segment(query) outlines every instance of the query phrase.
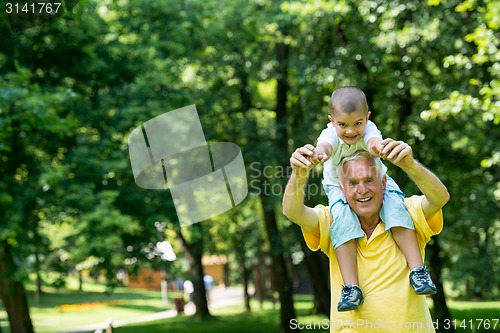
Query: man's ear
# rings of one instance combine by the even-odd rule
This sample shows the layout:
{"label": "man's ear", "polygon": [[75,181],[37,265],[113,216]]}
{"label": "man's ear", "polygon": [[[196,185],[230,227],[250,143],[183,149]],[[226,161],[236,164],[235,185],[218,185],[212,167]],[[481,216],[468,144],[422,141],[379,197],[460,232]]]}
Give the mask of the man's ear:
{"label": "man's ear", "polygon": [[385,174],[382,178],[382,183],[384,190],[385,190],[387,179]]}

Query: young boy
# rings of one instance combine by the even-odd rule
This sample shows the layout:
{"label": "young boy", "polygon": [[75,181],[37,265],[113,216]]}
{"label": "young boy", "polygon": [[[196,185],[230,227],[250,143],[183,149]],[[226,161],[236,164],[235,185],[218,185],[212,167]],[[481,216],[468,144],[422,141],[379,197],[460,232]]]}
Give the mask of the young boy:
{"label": "young boy", "polygon": [[[348,205],[345,197],[340,187],[338,175],[338,164],[343,157],[350,155],[359,150],[365,150],[377,158],[381,149],[382,136],[374,123],[368,120],[370,115],[365,95],[359,88],[347,86],[335,90],[331,97],[329,123],[318,138],[318,144],[314,151],[313,161],[324,163],[323,185],[329,200],[329,205],[334,221],[330,228],[329,233],[337,258],[344,284],[341,297],[337,307],[337,311],[344,311],[355,310],[363,303],[364,299],[357,277],[356,247],[356,238],[364,237],[358,218]],[[396,243],[403,253],[410,269],[410,283],[416,294],[421,295],[428,295],[436,293],[436,289],[427,269],[423,264],[422,256],[419,251],[413,222],[404,205],[404,195],[391,177],[385,175],[387,180],[380,217],[385,224],[385,230],[391,233]],[[383,166],[384,174],[388,168]]]}

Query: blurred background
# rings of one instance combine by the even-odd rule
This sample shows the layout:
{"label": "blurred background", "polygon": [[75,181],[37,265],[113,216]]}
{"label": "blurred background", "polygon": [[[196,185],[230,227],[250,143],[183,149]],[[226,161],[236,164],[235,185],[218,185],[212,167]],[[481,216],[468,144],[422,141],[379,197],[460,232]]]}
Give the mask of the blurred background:
{"label": "blurred background", "polygon": [[[210,318],[211,312],[205,275],[210,275],[216,288],[239,286],[242,290],[242,311],[256,310],[249,300],[275,303],[273,331],[290,332],[287,321],[301,313],[294,303],[297,295],[309,295],[307,310],[328,319],[330,297],[326,256],[306,249],[300,230],[281,214],[282,191],[290,173],[289,156],[297,146],[313,143],[327,123],[329,95],[339,86],[356,85],[366,93],[372,116],[384,136],[406,141],[413,147],[415,157],[439,176],[452,196],[444,208],[445,228],[428,246],[426,262],[441,291],[430,300],[434,318],[473,318],[498,318],[500,288],[499,152],[500,92],[500,2],[491,0],[334,0],[271,1],[267,0],[168,0],[62,1],[57,16],[31,14],[32,7],[13,7],[4,0],[0,5],[0,219],[0,332],[55,332],[62,329],[63,304],[87,304],[100,294],[130,293],[133,286],[164,291],[149,294],[151,305],[136,306],[146,313],[173,307],[172,297],[184,297],[180,281],[191,280],[194,285],[195,317]],[[181,229],[169,191],[144,190],[135,185],[129,160],[127,141],[130,131],[153,117],[195,103],[208,142],[234,142],[241,147],[248,177],[249,195],[237,208],[211,219]],[[321,188],[321,166],[317,167],[310,180],[307,205],[327,202]],[[407,176],[391,166],[388,172],[408,195],[419,193]],[[460,307],[472,307],[479,302],[489,309],[467,315]],[[169,242],[175,258],[162,252],[161,242]],[[92,314],[76,326],[103,320]],[[118,303],[98,299],[106,308]],[[70,319],[67,327],[78,323]]]}

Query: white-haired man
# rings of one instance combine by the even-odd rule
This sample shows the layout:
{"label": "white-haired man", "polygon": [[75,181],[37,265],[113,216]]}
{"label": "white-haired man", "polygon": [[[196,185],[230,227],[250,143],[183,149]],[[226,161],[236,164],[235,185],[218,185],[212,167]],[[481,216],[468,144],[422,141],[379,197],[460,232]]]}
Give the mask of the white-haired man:
{"label": "white-haired man", "polygon": [[[328,208],[321,205],[312,208],[304,205],[304,195],[309,173],[313,165],[311,157],[314,151],[314,146],[306,145],[295,150],[290,159],[293,170],[283,197],[283,214],[301,227],[308,247],[312,250],[321,249],[329,258],[332,301],[330,324],[330,332],[417,332],[422,333],[435,332],[425,297],[416,295],[411,288],[408,280],[409,270],[404,256],[389,233],[385,231],[384,224],[379,214],[383,198],[386,180],[376,159],[364,152],[357,153],[344,159],[339,166],[340,185],[349,205],[359,218],[364,237],[356,241],[359,282],[364,294],[364,304],[354,311],[338,312],[334,304],[341,294],[342,280],[332,245],[328,233],[333,221]],[[447,189],[437,177],[414,158],[411,147],[404,142],[385,138],[379,155],[402,169],[415,183],[423,195],[406,198],[405,204],[414,222],[420,250],[423,257],[425,246],[432,236],[441,232],[443,225],[442,208],[450,198]]]}

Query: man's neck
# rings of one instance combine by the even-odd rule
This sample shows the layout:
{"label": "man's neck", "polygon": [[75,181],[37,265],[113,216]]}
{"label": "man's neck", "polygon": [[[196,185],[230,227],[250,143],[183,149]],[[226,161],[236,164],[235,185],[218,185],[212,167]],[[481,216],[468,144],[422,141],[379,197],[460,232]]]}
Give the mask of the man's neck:
{"label": "man's neck", "polygon": [[380,221],[380,217],[378,215],[370,218],[360,218],[360,222],[362,230],[364,231],[367,236],[367,239],[369,239]]}

